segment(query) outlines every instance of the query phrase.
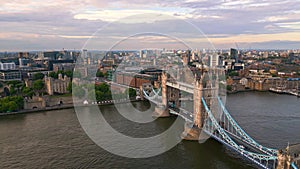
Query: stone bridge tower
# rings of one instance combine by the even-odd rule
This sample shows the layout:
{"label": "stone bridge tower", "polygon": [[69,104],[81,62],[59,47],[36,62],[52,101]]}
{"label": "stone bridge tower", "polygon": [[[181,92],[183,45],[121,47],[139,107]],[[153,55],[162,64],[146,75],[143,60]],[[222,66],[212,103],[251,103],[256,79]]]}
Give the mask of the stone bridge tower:
{"label": "stone bridge tower", "polygon": [[198,128],[202,128],[204,119],[203,114],[204,114],[203,111],[204,110],[202,102],[203,92],[203,81],[202,77],[201,79],[195,79],[194,90],[194,95],[193,93],[194,100],[193,106],[194,104],[194,125],[198,127]]}
{"label": "stone bridge tower", "polygon": [[155,118],[156,117],[168,117],[170,116],[168,106],[168,95],[167,84],[168,76],[166,72],[163,72],[161,77],[162,81],[161,88],[162,86],[162,103],[158,105],[156,105],[154,113]]}
{"label": "stone bridge tower", "polygon": [[162,89],[162,106],[163,104],[166,108],[168,105],[168,101],[167,94],[168,96],[167,89],[167,84],[168,76],[166,72],[163,72],[161,76],[161,81],[162,81],[161,85]]}

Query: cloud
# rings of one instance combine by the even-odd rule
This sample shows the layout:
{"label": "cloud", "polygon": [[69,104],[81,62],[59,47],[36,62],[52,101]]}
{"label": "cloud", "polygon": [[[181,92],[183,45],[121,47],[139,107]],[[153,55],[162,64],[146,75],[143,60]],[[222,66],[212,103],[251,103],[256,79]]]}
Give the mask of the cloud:
{"label": "cloud", "polygon": [[[181,22],[179,25],[175,18],[187,20],[197,26],[209,37],[213,38],[216,44],[227,43],[224,39],[240,41],[243,43],[254,43],[258,44],[267,42],[271,44],[279,40],[284,41],[297,41],[295,37],[299,38],[300,20],[299,10],[300,6],[299,1],[289,0],[223,0],[155,0],[118,0],[114,1],[108,0],[47,0],[43,1],[37,0],[14,0],[8,1],[0,0],[1,5],[0,10],[0,40],[2,45],[6,42],[10,45],[5,45],[1,48],[11,46],[17,49],[27,47],[31,44],[32,48],[39,47],[47,48],[47,41],[50,48],[58,44],[53,43],[56,39],[63,43],[60,45],[71,46],[76,43],[81,44],[100,28],[109,23],[131,15],[147,13],[162,14],[170,17],[137,18],[129,20],[121,19],[120,23],[104,31],[107,40],[113,40],[113,37],[125,37],[135,32],[152,31],[157,32],[176,31],[175,28],[182,31],[177,33],[178,36],[188,38],[192,40],[200,35],[185,28],[187,23]],[[43,41],[43,45],[38,44],[38,40]],[[286,46],[292,43],[281,43]],[[289,36],[282,37],[278,35],[280,34]],[[32,39],[32,43],[25,42]],[[152,26],[156,24],[160,26]],[[293,33],[294,37],[290,36]]]}

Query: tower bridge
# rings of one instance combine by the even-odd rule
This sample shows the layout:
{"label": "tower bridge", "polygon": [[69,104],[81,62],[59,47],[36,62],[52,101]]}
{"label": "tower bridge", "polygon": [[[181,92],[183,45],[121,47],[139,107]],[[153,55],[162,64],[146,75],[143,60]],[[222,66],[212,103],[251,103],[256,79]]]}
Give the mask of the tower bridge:
{"label": "tower bridge", "polygon": [[[265,169],[298,169],[299,165],[275,149],[263,146],[250,137],[238,124],[232,117],[224,105],[222,98],[219,94],[221,89],[219,87],[223,83],[218,81],[217,77],[215,81],[204,76],[214,76],[208,73],[194,78],[193,84],[190,84],[182,82],[176,82],[165,72],[163,72],[161,78],[161,88],[157,91],[152,88],[150,91],[143,90],[143,97],[156,104],[155,111],[155,116],[162,117],[167,117],[171,114],[177,115],[186,121],[185,128],[182,134],[182,139],[193,140],[201,140],[203,135],[204,134],[213,138],[252,162],[258,166]],[[183,92],[192,95],[192,108],[181,106],[181,94]]]}

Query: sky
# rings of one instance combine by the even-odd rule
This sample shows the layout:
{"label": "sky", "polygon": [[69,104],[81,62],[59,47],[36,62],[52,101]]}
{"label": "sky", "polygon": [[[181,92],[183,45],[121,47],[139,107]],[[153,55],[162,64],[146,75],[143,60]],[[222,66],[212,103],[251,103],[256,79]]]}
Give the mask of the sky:
{"label": "sky", "polygon": [[186,46],[199,49],[213,47],[219,49],[227,49],[232,47],[242,49],[300,49],[300,0],[294,0],[179,0],[9,0],[0,0],[0,51],[56,50],[67,49],[78,49],[87,48],[103,50],[114,48],[123,49],[162,48],[182,48]]}

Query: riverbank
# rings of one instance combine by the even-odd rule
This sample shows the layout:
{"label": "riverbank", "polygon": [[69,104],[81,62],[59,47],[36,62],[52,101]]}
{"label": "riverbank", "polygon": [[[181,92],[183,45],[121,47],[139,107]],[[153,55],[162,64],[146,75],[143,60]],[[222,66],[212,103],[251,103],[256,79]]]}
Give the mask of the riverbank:
{"label": "riverbank", "polygon": [[[14,115],[19,114],[36,113],[48,111],[60,110],[67,109],[72,109],[74,108],[74,104],[72,103],[68,104],[65,104],[54,106],[49,107],[41,108],[26,110],[22,110],[17,112],[1,113],[0,112],[0,116]],[[100,106],[108,105],[121,104],[133,102],[138,102],[143,100],[139,100],[133,99],[132,100],[128,100],[112,101],[93,102],[90,104],[76,103],[76,107],[80,107],[93,106],[97,105]]]}
{"label": "riverbank", "polygon": [[[247,92],[254,92],[257,90],[247,89],[246,90],[234,91],[227,91],[227,94],[233,94]],[[261,91],[264,92],[266,91]]]}
{"label": "riverbank", "polygon": [[232,94],[232,95],[240,93],[245,93],[249,92],[249,93],[253,92],[257,92],[268,93],[266,92],[275,93],[281,95],[288,95],[293,96],[300,97],[300,95],[292,92],[280,92],[271,90],[263,91],[254,90],[248,89],[250,90],[236,91],[227,91],[227,94]]}

